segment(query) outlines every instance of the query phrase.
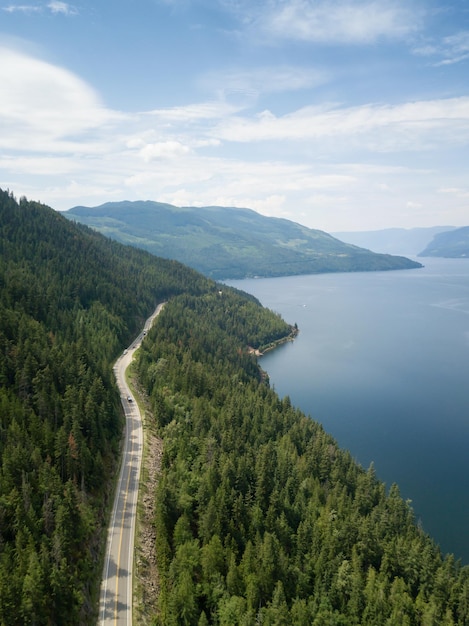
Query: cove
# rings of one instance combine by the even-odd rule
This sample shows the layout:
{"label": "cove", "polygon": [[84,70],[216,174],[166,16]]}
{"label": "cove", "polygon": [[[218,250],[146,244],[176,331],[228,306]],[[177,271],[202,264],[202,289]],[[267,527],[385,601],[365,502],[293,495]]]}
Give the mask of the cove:
{"label": "cove", "polygon": [[311,275],[226,282],[255,296],[266,306],[281,314],[286,321],[299,324],[300,333],[296,339],[261,357],[260,365],[269,375],[271,384],[281,397],[288,395],[294,405],[319,422],[365,468],[373,462],[378,477],[388,485],[398,483],[403,498],[410,499],[417,520],[440,545],[443,552],[451,552],[464,563],[469,563],[469,407],[469,259],[424,259],[425,268],[402,271]]}

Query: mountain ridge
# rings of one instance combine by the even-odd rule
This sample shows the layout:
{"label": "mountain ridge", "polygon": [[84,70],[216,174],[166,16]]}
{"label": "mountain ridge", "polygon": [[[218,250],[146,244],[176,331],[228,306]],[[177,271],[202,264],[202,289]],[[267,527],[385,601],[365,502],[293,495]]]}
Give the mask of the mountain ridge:
{"label": "mountain ridge", "polygon": [[449,231],[447,231],[436,234],[432,241],[417,255],[420,257],[433,257],[456,258],[464,258],[469,257],[469,225]]}
{"label": "mountain ridge", "polygon": [[399,227],[365,231],[343,231],[331,233],[334,236],[346,242],[373,250],[377,252],[409,256],[418,256],[421,251],[427,246],[434,236],[439,233],[455,229],[457,227],[440,225],[432,227],[398,228]]}
{"label": "mountain ridge", "polygon": [[340,241],[324,231],[311,229],[286,219],[266,217],[248,208],[208,206],[204,207],[181,207],[147,200],[113,202],[94,207],[76,206],[64,212],[64,216],[85,224],[114,239],[149,251],[159,256],[176,259],[214,279],[279,276],[314,273],[385,270],[417,268],[422,265],[403,257],[379,254]]}

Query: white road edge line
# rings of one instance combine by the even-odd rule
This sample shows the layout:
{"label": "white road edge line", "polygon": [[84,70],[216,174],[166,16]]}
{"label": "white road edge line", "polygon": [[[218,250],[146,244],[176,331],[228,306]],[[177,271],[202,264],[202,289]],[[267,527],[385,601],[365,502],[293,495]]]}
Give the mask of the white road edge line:
{"label": "white road edge line", "polygon": [[[112,542],[114,536],[119,497],[122,492],[124,469],[124,459],[128,450],[128,444],[130,435],[129,422],[126,415],[125,441],[120,461],[121,467],[114,497],[113,509],[108,530],[100,596],[100,624],[104,625],[106,621],[106,606]],[[128,626],[132,626],[133,590],[133,558],[132,554],[135,540],[135,520],[138,501],[139,483],[143,450],[143,431],[139,429],[139,439],[140,449],[138,455],[136,496],[134,506],[134,513],[131,517],[131,529],[129,545],[129,561],[130,565],[127,586],[127,590],[129,601],[128,615],[127,620]],[[143,330],[130,345],[124,354],[130,353],[130,363],[133,359],[133,354],[140,345],[147,330],[151,328],[153,322],[164,306],[165,302],[158,304],[152,315],[146,320]],[[125,413],[124,394],[126,398],[130,390],[126,388],[122,390],[119,386],[117,374],[118,366],[123,357],[120,355],[112,368],[121,394],[121,400]],[[140,411],[136,405],[137,412],[141,423]],[[116,568],[116,581],[119,573]],[[115,611],[115,619],[117,622],[117,611]]]}

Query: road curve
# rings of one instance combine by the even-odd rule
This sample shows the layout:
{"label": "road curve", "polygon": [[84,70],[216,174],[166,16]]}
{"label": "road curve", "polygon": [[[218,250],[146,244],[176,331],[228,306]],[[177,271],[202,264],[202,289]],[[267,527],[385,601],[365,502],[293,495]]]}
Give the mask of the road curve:
{"label": "road curve", "polygon": [[108,533],[100,596],[99,615],[98,625],[103,626],[132,626],[132,604],[133,588],[132,581],[135,527],[140,472],[143,448],[143,431],[140,411],[126,382],[125,372],[151,324],[164,305],[164,303],[158,306],[150,318],[146,322],[141,332],[115,363],[114,370],[126,418],[125,435],[121,466]]}

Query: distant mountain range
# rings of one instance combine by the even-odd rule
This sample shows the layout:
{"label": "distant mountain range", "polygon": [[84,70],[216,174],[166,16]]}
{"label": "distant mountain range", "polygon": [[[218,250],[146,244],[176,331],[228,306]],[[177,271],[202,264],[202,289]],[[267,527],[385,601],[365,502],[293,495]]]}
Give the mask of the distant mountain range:
{"label": "distant mountain range", "polygon": [[263,216],[250,209],[219,207],[180,207],[151,201],[105,203],[96,207],[76,206],[63,214],[70,219],[84,224],[118,241],[145,249],[158,256],[178,260],[214,279],[278,276],[313,273],[387,270],[417,268],[422,265],[404,257],[376,253],[344,242],[322,231],[311,229],[288,220]]}
{"label": "distant mountain range", "polygon": [[439,233],[434,238],[418,256],[423,257],[434,257],[457,258],[462,258],[469,257],[469,226],[466,226],[446,232]]}
{"label": "distant mountain range", "polygon": [[406,229],[396,228],[371,231],[347,232],[334,232],[333,235],[343,241],[378,252],[390,254],[396,254],[423,257],[435,257],[458,258],[469,257],[469,227],[457,228],[453,226],[436,226],[428,228],[416,228]]}
{"label": "distant mountain range", "polygon": [[426,228],[412,228],[408,229],[398,228],[394,228],[370,231],[348,232],[334,232],[332,235],[345,242],[366,248],[381,253],[416,256],[420,254],[432,240],[434,236],[446,231],[454,230],[455,226],[437,226]]}

